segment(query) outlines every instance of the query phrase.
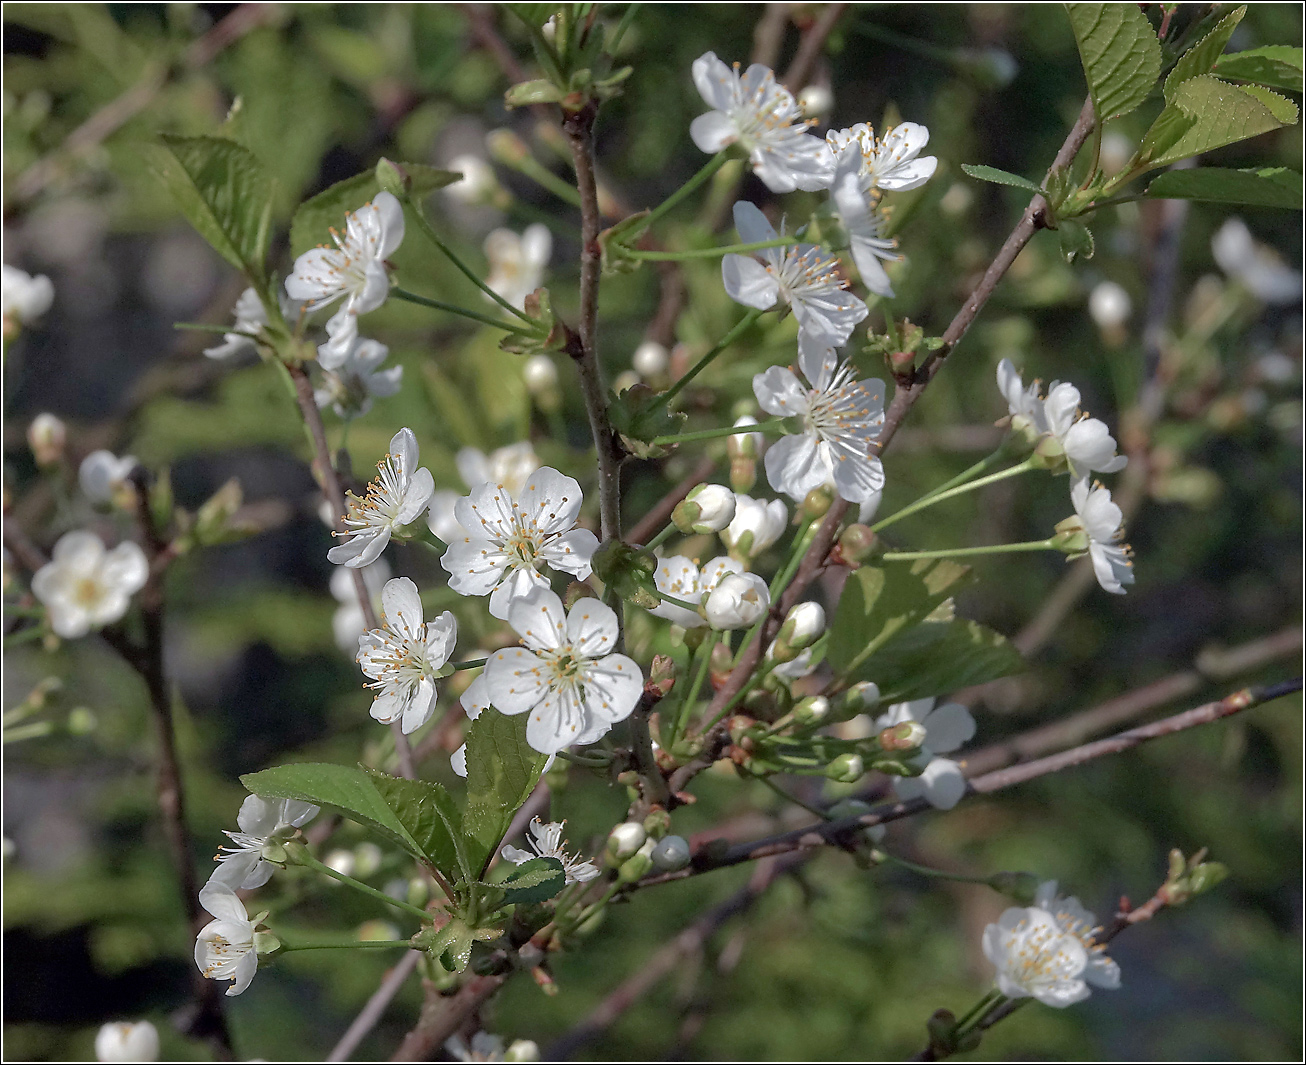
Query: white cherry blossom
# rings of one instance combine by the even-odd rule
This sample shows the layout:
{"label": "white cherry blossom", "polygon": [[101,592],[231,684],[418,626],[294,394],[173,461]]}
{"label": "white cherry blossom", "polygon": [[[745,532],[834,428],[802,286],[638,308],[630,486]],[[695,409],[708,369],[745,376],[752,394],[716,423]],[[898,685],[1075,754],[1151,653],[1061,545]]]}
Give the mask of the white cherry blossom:
{"label": "white cherry blossom", "polygon": [[[714,558],[701,568],[695,561],[679,554],[659,559],[654,575],[655,586],[659,592],[680,600],[697,604],[714,589],[724,576],[742,572],[741,563],[725,556]],[[649,612],[685,628],[705,627],[707,620],[698,613],[672,603],[662,602]]]}
{"label": "white cherry blossom", "polygon": [[922,796],[933,806],[940,809],[952,809],[965,793],[966,781],[959,764],[953,760],[936,756],[955,751],[974,736],[976,724],[966,707],[954,702],[935,707],[935,699],[928,698],[889,705],[886,713],[876,719],[874,727],[877,732],[892,726],[910,722],[919,724],[925,731],[924,741],[914,760],[923,770],[920,776],[894,778],[894,789],[900,799],[907,801]]}
{"label": "white cherry blossom", "polygon": [[775,543],[788,527],[789,515],[783,500],[763,500],[754,498],[742,493],[736,493],[736,505],[734,518],[721,534],[721,538],[732,556],[741,556],[746,559],[754,558]]}
{"label": "white cherry blossom", "polygon": [[38,466],[50,466],[60,461],[63,457],[67,434],[66,424],[52,412],[41,412],[33,419],[27,430],[27,440]]}
{"label": "white cherry blossom", "polygon": [[3,318],[5,335],[10,335],[21,326],[33,324],[48,311],[52,304],[54,292],[52,283],[46,275],[31,276],[20,268],[5,263],[0,271],[0,314]]}
{"label": "white cherry blossom", "polygon": [[1036,380],[1026,387],[1019,373],[1009,359],[1003,358],[997,368],[997,385],[1008,405],[1009,414],[1014,429],[1022,431],[1029,427],[1037,436],[1045,433],[1047,428],[1044,404],[1040,390],[1040,382]]}
{"label": "white cherry blossom", "polygon": [[126,493],[134,491],[129,480],[132,472],[138,464],[138,460],[131,455],[119,457],[107,450],[100,449],[92,452],[85,457],[79,467],[78,480],[82,492],[93,504],[106,505],[114,503]]}
{"label": "white cherry blossom", "polygon": [[712,155],[735,143],[748,154],[755,174],[774,192],[811,191],[829,187],[832,164],[827,144],[807,131],[812,123],[804,118],[801,109],[788,90],[778,83],[771,69],[754,63],[741,76],[737,63],[732,69],[711,52],[707,52],[692,64],[693,80],[703,100],[714,109],[694,119],[689,130],[697,148]]}
{"label": "white cherry blossom", "polygon": [[594,532],[576,526],[583,499],[578,482],[547,466],[533,472],[515,499],[501,483],[485,482],[455,504],[454,515],[468,535],[452,539],[440,562],[449,575],[449,587],[461,595],[490,595],[489,610],[495,618],[508,619],[511,601],[535,588],[549,586],[539,569],[545,564],[583,579],[590,574],[591,559],[599,544]]}
{"label": "white cherry blossom", "polygon": [[362,416],[370,410],[374,398],[387,398],[396,394],[400,389],[404,368],[398,365],[382,370],[381,366],[389,356],[388,347],[372,339],[357,337],[343,354],[341,359],[330,367],[326,367],[322,383],[313,393],[319,409],[331,404],[337,415],[344,419]]}
{"label": "white cherry blossom", "polygon": [[566,844],[562,834],[566,822],[545,824],[537,817],[532,819],[526,841],[531,849],[526,850],[508,845],[500,851],[504,860],[520,865],[539,857],[556,858],[563,866],[566,884],[583,883],[598,877],[600,871],[593,863],[582,859],[579,853],[570,855],[566,853]]}
{"label": "white cherry blossom", "polygon": [[126,541],[108,551],[99,537],[89,531],[72,531],[62,536],[53,549],[51,560],[32,575],[32,593],[47,607],[51,626],[56,634],[67,639],[83,636],[91,630],[117,621],[125,614],[132,595],[143,587],[148,577],[149,566],[143,550],[132,541]]}
{"label": "white cherry blossom", "polygon": [[524,309],[525,298],[541,286],[552,251],[552,234],[544,224],[536,223],[527,227],[520,235],[508,229],[496,229],[487,235],[484,244],[484,251],[491,269],[485,285],[517,309]]}
{"label": "white cherry blossom", "polygon": [[1073,482],[1071,488],[1071,500],[1080,523],[1089,540],[1087,549],[1098,581],[1103,589],[1114,594],[1125,594],[1124,586],[1135,583],[1129,546],[1120,542],[1123,535],[1123,515],[1121,509],[1111,498],[1109,490],[1099,484],[1090,486],[1086,477]]}
{"label": "white cherry blossom", "polygon": [[511,715],[528,712],[526,738],[531,747],[550,755],[575,744],[593,743],[634,710],[643,689],[643,676],[638,665],[625,655],[609,653],[618,643],[619,628],[615,612],[594,598],[581,598],[567,614],[559,597],[545,586],[511,601],[507,620],[526,646],[503,650],[491,655],[485,668],[486,693],[498,711]]}
{"label": "white cherry blossom", "polygon": [[[357,653],[358,639],[367,629],[365,614],[357,593],[353,569],[338,567],[333,570],[329,585],[332,596],[340,603],[333,616],[333,634],[338,647],[352,656]],[[391,578],[391,568],[384,558],[378,558],[375,562],[361,569],[364,584],[375,611],[379,612],[381,604],[380,598],[383,586]]]}
{"label": "white cherry blossom", "polygon": [[[460,477],[469,489],[487,482],[501,484],[513,499],[517,499],[529,478],[542,465],[530,441],[522,441],[495,450],[487,454],[474,447],[464,447],[458,451],[455,460]],[[445,489],[438,489],[433,493],[428,514],[428,526],[437,537],[447,543],[466,536],[467,532],[458,522],[454,512],[460,493]]]}
{"label": "white cherry blossom", "polygon": [[982,945],[985,956],[997,969],[996,980],[999,991],[1011,998],[1032,997],[1049,1006],[1062,1008],[1083,1000],[1091,994],[1084,977],[1089,955],[1079,937],[1062,930],[1053,915],[1037,907],[1023,908],[1013,907],[1005,910],[997,923],[989,924],[983,932]]}
{"label": "white cherry blossom", "polygon": [[263,849],[271,842],[278,842],[293,837],[301,826],[316,817],[320,810],[316,805],[292,799],[265,799],[256,795],[249,795],[242,804],[237,819],[239,832],[224,831],[231,841],[231,846],[222,846],[214,859],[220,863],[210,877],[208,884],[222,884],[233,890],[250,890],[263,886],[270,878],[277,867],[263,857]]}
{"label": "white cherry blossom", "polygon": [[1211,245],[1213,256],[1222,270],[1262,301],[1269,304],[1284,305],[1300,302],[1302,298],[1302,275],[1289,268],[1273,250],[1257,243],[1243,221],[1235,216],[1227,220],[1213,237]]}
{"label": "white cherry blossom", "polygon": [[332,563],[360,569],[376,560],[389,542],[394,531],[416,520],[426,508],[434,488],[433,477],[428,469],[418,467],[419,451],[415,436],[409,428],[402,428],[391,440],[389,453],[378,465],[378,477],[368,484],[362,499],[350,493],[347,502],[347,512],[343,519],[347,541],[330,549],[328,558]]}
{"label": "white cherry blossom", "polygon": [[248,987],[256,972],[258,964],[254,941],[256,922],[250,919],[244,905],[230,886],[220,882],[210,882],[199,894],[200,905],[215,918],[198,933],[194,954],[197,967],[206,979],[233,981],[232,986],[225,991],[227,996],[239,995]]}
{"label": "white cherry blossom", "polygon": [[1047,431],[1062,445],[1070,475],[1077,478],[1094,471],[1108,473],[1116,472],[1127,465],[1127,456],[1116,455],[1116,443],[1104,422],[1088,416],[1080,410],[1080,394],[1076,386],[1063,382],[1053,382],[1044,403],[1044,414]]}
{"label": "white cherry blossom", "polygon": [[1034,906],[1052,915],[1062,932],[1077,937],[1085,949],[1088,959],[1082,977],[1091,985],[1110,990],[1118,989],[1122,980],[1118,964],[1106,954],[1106,944],[1097,940],[1103,930],[1093,913],[1085,908],[1075,896],[1063,897],[1057,894],[1057,880],[1042,882],[1036,893]]}
{"label": "white cherry blossom", "polygon": [[359,638],[358,662],[370,680],[367,686],[378,692],[370,709],[371,717],[383,723],[400,722],[402,731],[408,735],[427,722],[433,714],[437,698],[435,681],[448,674],[445,667],[455,647],[457,636],[457,623],[453,614],[447,610],[428,623],[423,621],[423,608],[416,585],[407,576],[388,580],[382,592],[381,628],[370,630]]}
{"label": "white cherry blossom", "polygon": [[222,343],[203,350],[203,355],[216,360],[228,360],[255,349],[254,340],[248,334],[257,334],[267,323],[266,310],[256,290],[251,287],[244,290],[235,304],[233,330],[224,334]]}
{"label": "white cherry blossom", "polygon": [[[839,260],[808,243],[759,250],[750,255],[730,254],[722,258],[723,283],[728,295],[738,303],[765,311],[782,301],[790,306],[799,325],[800,334],[829,347],[841,347],[868,313],[865,303],[851,293],[839,272]],[[750,244],[775,239],[776,231],[758,208],[751,203],[740,201],[733,206],[734,219],[741,242]]]}
{"label": "white cherry blossom", "polygon": [[904,191],[920,187],[933,175],[937,167],[937,159],[932,156],[919,157],[929,140],[929,131],[923,124],[904,122],[888,129],[882,138],[876,138],[872,127],[865,123],[826,134],[826,140],[835,153],[854,146],[861,158],[860,166],[864,191]]}
{"label": "white cherry blossom", "polygon": [[855,380],[856,369],[850,361],[840,365],[836,352],[827,347],[800,336],[798,365],[803,380],[789,367],[774,366],[753,378],[753,389],[760,406],[774,416],[803,418],[804,433],[783,437],[770,445],[765,457],[765,469],[770,486],[800,502],[813,490],[832,482],[838,495],[850,503],[867,503],[884,488],[884,470],[873,448],[884,419],[884,383],[877,379]]}
{"label": "white cherry blossom", "polygon": [[728,573],[721,577],[704,601],[704,610],[709,625],[715,630],[724,631],[750,627],[765,615],[771,603],[766,582],[754,573]]}
{"label": "white cherry blossom", "polygon": [[154,1025],[148,1021],[134,1022],[114,1022],[103,1025],[97,1034],[95,1042],[96,1059],[101,1062],[149,1062],[158,1060],[160,1045],[159,1035]]}

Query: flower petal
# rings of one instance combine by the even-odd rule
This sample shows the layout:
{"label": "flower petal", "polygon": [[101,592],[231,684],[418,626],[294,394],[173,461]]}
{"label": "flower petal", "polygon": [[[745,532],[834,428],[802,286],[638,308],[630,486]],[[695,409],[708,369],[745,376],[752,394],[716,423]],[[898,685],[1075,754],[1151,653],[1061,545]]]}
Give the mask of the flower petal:
{"label": "flower petal", "polygon": [[704,153],[714,154],[738,140],[737,126],[729,115],[719,110],[712,110],[696,117],[691,123],[689,132],[693,143]]}
{"label": "flower petal", "polygon": [[622,654],[611,654],[588,665],[584,673],[584,703],[587,713],[593,718],[615,723],[626,718],[634,709],[643,690],[644,679],[638,664]]}
{"label": "flower petal", "polygon": [[409,639],[418,640],[423,620],[423,610],[420,595],[414,582],[405,576],[388,580],[382,591],[382,621],[393,631]]}
{"label": "flower petal", "polygon": [[762,263],[752,257],[730,253],[722,258],[722,280],[727,294],[738,303],[761,310],[767,310],[776,304],[780,291],[778,282]]}
{"label": "flower petal", "polygon": [[575,651],[592,658],[608,655],[617,644],[619,633],[619,626],[615,612],[597,599],[583,598],[576,602],[567,618],[567,640]]}
{"label": "flower petal", "polygon": [[781,417],[803,416],[808,412],[810,404],[809,392],[802,385],[792,370],[782,366],[771,366],[765,371],[753,376],[753,390],[760,407],[768,413]]}

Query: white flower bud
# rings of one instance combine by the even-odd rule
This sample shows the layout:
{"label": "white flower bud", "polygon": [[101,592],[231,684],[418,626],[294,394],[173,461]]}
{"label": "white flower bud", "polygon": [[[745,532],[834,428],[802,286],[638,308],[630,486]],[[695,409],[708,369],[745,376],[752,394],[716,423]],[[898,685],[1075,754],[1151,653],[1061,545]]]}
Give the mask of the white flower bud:
{"label": "white flower bud", "polygon": [[1107,131],[1101,139],[1099,161],[1105,175],[1111,177],[1123,170],[1135,152],[1135,145],[1131,138],[1118,131]]}
{"label": "white flower bud", "polygon": [[822,721],[829,715],[830,705],[828,698],[818,695],[802,699],[795,707],[793,712],[796,720],[803,724],[816,724]]}
{"label": "white flower bud", "polygon": [[788,513],[784,503],[779,500],[768,501],[755,499],[743,494],[737,494],[735,515],[721,536],[732,556],[744,559],[754,558],[776,542],[788,526]]}
{"label": "white flower bud", "polygon": [[754,573],[732,574],[724,576],[709,595],[704,607],[709,625],[715,630],[726,630],[750,627],[762,617],[770,607],[769,593],[765,581]]}
{"label": "white flower bud", "polygon": [[[727,444],[728,452],[731,458],[750,458],[755,459],[760,456],[765,444],[765,439],[762,433],[742,433],[727,437]],[[746,415],[738,418],[734,423],[735,428],[756,425],[758,421],[754,417]]]}
{"label": "white flower bud", "polygon": [[881,746],[887,751],[908,751],[917,750],[925,744],[927,737],[927,731],[924,725],[914,720],[907,720],[887,727],[881,731],[879,738]]}
{"label": "white flower bud", "polygon": [[807,85],[798,95],[797,101],[805,117],[821,119],[825,118],[833,108],[834,100],[830,89],[825,86],[817,84]]}
{"label": "white flower bud", "polygon": [[674,835],[668,835],[661,840],[652,851],[651,857],[654,867],[661,871],[670,872],[681,869],[688,865],[690,860],[690,848],[688,842],[682,837]]}
{"label": "white flower bud", "polygon": [[443,193],[455,201],[466,204],[476,204],[489,202],[500,187],[493,168],[484,160],[475,155],[465,154],[456,157],[448,162],[448,170],[462,173],[462,179],[443,188]]}
{"label": "white flower bud", "polygon": [[838,756],[827,767],[825,775],[830,779],[843,783],[855,783],[865,772],[864,761],[859,754],[847,753]]}
{"label": "white flower bud", "polygon": [[667,349],[658,342],[651,340],[646,340],[639,345],[632,358],[633,369],[644,378],[651,378],[660,376],[666,372],[669,362],[669,355]]}
{"label": "white flower bud", "polygon": [[862,681],[851,685],[844,695],[845,706],[851,711],[872,709],[881,702],[881,694],[877,684],[869,681]]}
{"label": "white flower bud", "polygon": [[685,522],[683,530],[698,533],[718,532],[726,528],[734,518],[736,507],[736,496],[731,490],[721,485],[711,484],[698,485],[688,493],[685,502],[690,505],[681,512]]}
{"label": "white flower bud", "polygon": [[536,397],[549,392],[556,388],[558,381],[558,374],[555,364],[549,356],[541,354],[533,356],[526,361],[522,370],[524,380],[529,392]]}
{"label": "white flower bud", "polygon": [[1106,330],[1115,329],[1125,324],[1129,319],[1132,307],[1131,299],[1123,287],[1113,281],[1103,281],[1093,288],[1089,298],[1088,307],[1091,316],[1100,328]]}
{"label": "white flower bud", "polygon": [[59,461],[63,455],[66,438],[66,427],[58,417],[48,412],[42,412],[34,418],[27,431],[27,439],[38,466],[49,466]]}
{"label": "white flower bud", "polygon": [[643,846],[647,839],[647,834],[643,824],[636,822],[624,822],[616,826],[609,835],[607,850],[612,857],[619,860],[623,860],[634,854]]}
{"label": "white flower bud", "polygon": [[345,876],[352,876],[355,866],[355,857],[352,851],[342,849],[338,849],[327,854],[323,860],[324,865]]}
{"label": "white flower bud", "polygon": [[83,493],[94,504],[126,503],[134,491],[128,479],[138,462],[133,456],[117,457],[107,450],[97,450],[86,456],[79,469],[78,480]]}
{"label": "white flower bud", "polygon": [[109,1023],[102,1026],[96,1036],[95,1047],[97,1060],[101,1062],[138,1062],[157,1061],[159,1052],[159,1037],[155,1026],[147,1021],[132,1023]]}
{"label": "white flower bud", "polygon": [[800,650],[810,645],[826,630],[826,616],[823,607],[815,602],[808,601],[796,604],[789,612],[779,634],[779,639],[785,641],[790,648]]}
{"label": "white flower bud", "polygon": [[541,1061],[540,1049],[537,1043],[531,1040],[519,1039],[510,1044],[504,1053],[503,1060],[507,1062],[537,1062]]}

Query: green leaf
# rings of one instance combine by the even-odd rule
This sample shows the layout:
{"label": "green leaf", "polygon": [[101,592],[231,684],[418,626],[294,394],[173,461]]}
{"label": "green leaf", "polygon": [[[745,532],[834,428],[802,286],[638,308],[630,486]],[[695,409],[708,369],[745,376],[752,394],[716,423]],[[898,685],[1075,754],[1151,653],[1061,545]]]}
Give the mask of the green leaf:
{"label": "green leaf", "polygon": [[275,188],[273,180],[252,153],[235,142],[219,138],[162,135],[162,147],[154,153],[155,169],[188,221],[220,255],[258,285],[263,285]]}
{"label": "green leaf", "polygon": [[1035,194],[1041,194],[1043,190],[1040,186],[1027,179],[993,167],[979,164],[961,164],[961,169],[972,177],[987,182],[1020,188]]}
{"label": "green leaf", "polygon": [[1245,92],[1249,93],[1262,102],[1279,123],[1287,125],[1295,124],[1298,117],[1298,108],[1294,103],[1262,86],[1247,84],[1239,87]]}
{"label": "green leaf", "polygon": [[1092,259],[1095,249],[1095,243],[1091,231],[1082,223],[1073,219],[1063,219],[1058,226],[1058,233],[1062,255],[1067,263],[1072,263],[1079,259]]}
{"label": "green leaf", "polygon": [[1271,45],[1245,51],[1221,55],[1214,66],[1214,72],[1224,78],[1240,81],[1248,81],[1271,87],[1299,93],[1303,91],[1303,48],[1281,45]]}
{"label": "green leaf", "polygon": [[428,860],[451,880],[471,880],[479,870],[474,869],[468,858],[463,837],[462,815],[454,798],[439,784],[422,780],[408,780],[372,770],[366,770],[373,784],[395,816],[417,843]]}
{"label": "green leaf", "polygon": [[1187,199],[1230,204],[1301,210],[1303,202],[1303,179],[1300,173],[1284,168],[1273,168],[1237,170],[1212,167],[1166,171],[1149,184],[1145,194],[1152,198]]}
{"label": "green leaf", "polygon": [[1200,41],[1180,58],[1165,81],[1164,94],[1166,100],[1171,101],[1179,86],[1193,77],[1210,73],[1227,44],[1231,35],[1247,11],[1245,5],[1236,9],[1223,19]]}
{"label": "green leaf", "polygon": [[958,619],[950,622],[926,622],[909,629],[883,646],[865,660],[851,679],[876,681],[885,702],[895,702],[937,696],[1020,672],[1025,666],[1018,652],[998,633],[972,620]]}
{"label": "green leaf", "polygon": [[543,902],[556,896],[565,885],[565,872],[560,860],[550,857],[538,857],[521,864],[498,885],[503,891],[503,904],[529,904]]}
{"label": "green leaf", "polygon": [[536,751],[526,742],[527,714],[508,716],[490,707],[473,722],[467,734],[467,801],[462,823],[468,839],[469,863],[476,875],[501,841],[516,811],[527,799],[539,781],[547,756]]}
{"label": "green leaf", "polygon": [[1158,79],[1161,68],[1161,50],[1155,32],[1136,4],[1124,3],[1066,3],[1066,8],[1073,28],[1098,123],[1131,112],[1145,100]]}
{"label": "green leaf", "polygon": [[865,661],[890,640],[919,623],[969,581],[970,568],[946,559],[922,559],[909,565],[890,564],[883,567],[865,566],[857,570],[848,578],[836,609],[834,621],[829,629],[828,658],[836,674],[846,676],[860,671]]}
{"label": "green leaf", "polygon": [[1274,98],[1274,106],[1287,116],[1291,107],[1291,115],[1282,120],[1257,96],[1245,89],[1223,82],[1211,75],[1201,75],[1184,82],[1175,93],[1174,100],[1164,108],[1143,139],[1139,151],[1140,158],[1146,159],[1149,168],[1162,166],[1267,132],[1296,119],[1296,109],[1290,102],[1261,90]]}

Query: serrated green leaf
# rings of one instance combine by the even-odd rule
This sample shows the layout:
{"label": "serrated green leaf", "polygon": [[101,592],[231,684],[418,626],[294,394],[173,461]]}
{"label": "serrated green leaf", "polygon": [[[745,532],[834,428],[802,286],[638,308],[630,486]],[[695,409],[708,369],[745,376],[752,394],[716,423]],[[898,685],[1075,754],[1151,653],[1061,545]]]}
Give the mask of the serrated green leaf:
{"label": "serrated green leaf", "polygon": [[1092,259],[1095,249],[1095,243],[1091,232],[1084,224],[1073,219],[1060,221],[1058,228],[1061,254],[1067,263],[1072,263],[1079,259]]}
{"label": "serrated green leaf", "polygon": [[478,873],[506,832],[514,814],[527,799],[539,781],[547,756],[535,751],[526,741],[527,714],[508,716],[491,707],[473,722],[467,734],[467,800],[463,818],[463,827],[468,840],[468,859],[474,873]]}
{"label": "serrated green leaf", "polygon": [[1298,109],[1295,104],[1276,93],[1260,85],[1247,84],[1239,87],[1245,92],[1249,93],[1262,102],[1279,123],[1287,125],[1295,124],[1298,117]]}
{"label": "serrated green leaf", "polygon": [[1130,113],[1145,100],[1159,77],[1161,66],[1161,50],[1155,32],[1136,4],[1123,3],[1067,3],[1065,6],[1073,28],[1095,113],[1100,124],[1111,118]]}
{"label": "serrated green leaf", "polygon": [[530,904],[542,902],[554,897],[565,887],[565,870],[560,860],[550,857],[537,857],[521,864],[498,885],[503,891],[502,901],[506,904]]}
{"label": "serrated green leaf", "polygon": [[1164,83],[1164,95],[1167,101],[1171,100],[1180,85],[1194,77],[1210,73],[1227,44],[1234,30],[1247,11],[1245,5],[1230,13],[1193,47],[1181,56]]}
{"label": "serrated green leaf", "polygon": [[1281,45],[1271,45],[1240,52],[1221,55],[1215,64],[1214,72],[1223,78],[1239,81],[1247,81],[1270,87],[1299,93],[1303,91],[1303,48]]}
{"label": "serrated green leaf", "polygon": [[827,655],[833,669],[839,676],[850,676],[860,671],[864,662],[889,641],[908,629],[919,624],[946,599],[956,593],[970,578],[970,568],[951,561],[925,559],[906,565],[892,563],[881,567],[865,566],[855,571],[847,580],[830,627]]}
{"label": "serrated green leaf", "polygon": [[1184,82],[1177,90],[1173,101],[1164,108],[1143,139],[1139,152],[1151,168],[1165,165],[1279,128],[1283,124],[1261,100],[1243,88],[1226,83],[1211,75],[1201,75]]}
{"label": "serrated green leaf", "polygon": [[865,659],[850,680],[874,680],[887,703],[938,696],[1020,672],[1025,666],[1018,652],[998,633],[972,620],[959,619],[949,622],[927,622],[906,630]]}
{"label": "serrated green leaf", "polygon": [[162,146],[154,154],[155,169],[188,221],[223,258],[259,285],[263,283],[275,189],[273,179],[250,151],[232,141],[219,138],[163,135]]}
{"label": "serrated green leaf", "polygon": [[471,880],[478,871],[469,860],[463,837],[462,815],[454,798],[437,783],[421,780],[409,780],[367,769],[369,778],[395,816],[418,844],[426,858],[449,879]]}
{"label": "serrated green leaf", "polygon": [[1218,168],[1202,168],[1166,171],[1150,183],[1146,191],[1147,196],[1153,198],[1187,199],[1230,204],[1301,210],[1303,202],[1303,174],[1282,167],[1242,170]]}
{"label": "serrated green leaf", "polygon": [[1040,186],[1029,180],[1019,176],[990,166],[979,164],[961,164],[961,169],[970,176],[983,181],[1020,188],[1035,194],[1041,194],[1042,190]]}

